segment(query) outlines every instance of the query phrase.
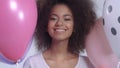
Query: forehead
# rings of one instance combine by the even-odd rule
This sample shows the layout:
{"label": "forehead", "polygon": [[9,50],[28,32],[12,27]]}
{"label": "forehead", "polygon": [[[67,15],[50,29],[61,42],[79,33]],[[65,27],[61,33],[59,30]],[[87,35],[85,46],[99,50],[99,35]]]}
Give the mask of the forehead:
{"label": "forehead", "polygon": [[52,8],[51,13],[65,13],[72,14],[70,9],[67,5],[63,4],[58,4],[56,5]]}

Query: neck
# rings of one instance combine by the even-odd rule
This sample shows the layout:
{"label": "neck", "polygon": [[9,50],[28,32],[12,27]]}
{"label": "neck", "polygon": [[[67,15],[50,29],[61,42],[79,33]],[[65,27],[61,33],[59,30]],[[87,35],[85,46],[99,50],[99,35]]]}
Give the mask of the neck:
{"label": "neck", "polygon": [[66,41],[53,41],[51,45],[51,48],[48,50],[51,50],[51,52],[57,55],[58,53],[58,55],[62,55],[68,53],[68,40],[64,40]]}
{"label": "neck", "polygon": [[53,41],[50,48],[44,52],[44,55],[47,57],[51,57],[51,59],[60,60],[64,60],[66,58],[67,60],[69,56],[70,59],[70,57],[74,57],[79,55],[71,54],[68,50],[68,41]]}
{"label": "neck", "polygon": [[65,41],[52,41],[51,46],[48,50],[45,51],[50,54],[52,56],[57,58],[62,57],[64,57],[68,55],[69,54],[70,54],[68,51],[68,40],[63,40]]}

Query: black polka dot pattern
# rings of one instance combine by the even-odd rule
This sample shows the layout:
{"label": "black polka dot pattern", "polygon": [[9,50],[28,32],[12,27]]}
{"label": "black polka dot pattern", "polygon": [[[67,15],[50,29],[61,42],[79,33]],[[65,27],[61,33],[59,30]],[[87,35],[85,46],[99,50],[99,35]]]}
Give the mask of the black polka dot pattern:
{"label": "black polka dot pattern", "polygon": [[111,13],[112,11],[112,6],[110,4],[108,7],[108,12]]}
{"label": "black polka dot pattern", "polygon": [[118,18],[118,22],[120,23],[120,15]]}
{"label": "black polka dot pattern", "polygon": [[105,25],[105,22],[103,18],[103,25]]}
{"label": "black polka dot pattern", "polygon": [[117,35],[117,32],[115,28],[113,27],[112,26],[111,31],[113,35]]}

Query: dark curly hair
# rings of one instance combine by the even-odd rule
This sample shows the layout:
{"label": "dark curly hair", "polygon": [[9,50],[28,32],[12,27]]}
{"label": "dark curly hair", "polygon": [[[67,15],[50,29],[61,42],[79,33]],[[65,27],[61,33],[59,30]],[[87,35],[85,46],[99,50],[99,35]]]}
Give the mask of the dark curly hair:
{"label": "dark curly hair", "polygon": [[42,7],[41,8],[39,4],[38,7],[38,18],[37,22],[36,31],[35,33],[38,45],[36,46],[38,46],[38,50],[42,49],[42,48],[46,49],[50,48],[51,40],[51,38],[46,30],[47,30],[47,27],[49,19],[50,13],[53,7],[58,4],[64,4],[69,7],[69,8],[72,12],[74,19],[73,17],[74,21],[74,31],[71,36],[69,40],[69,42],[68,51],[75,54],[79,54],[81,50],[82,52],[85,47],[85,43],[86,37],[89,33],[92,27],[95,25],[96,15],[94,11],[94,6],[92,1],[90,0],[46,0],[46,1]]}

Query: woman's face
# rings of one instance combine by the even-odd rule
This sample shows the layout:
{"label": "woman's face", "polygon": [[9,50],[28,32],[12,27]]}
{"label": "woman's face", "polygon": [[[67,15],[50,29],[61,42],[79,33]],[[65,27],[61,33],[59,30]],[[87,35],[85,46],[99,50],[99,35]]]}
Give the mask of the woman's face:
{"label": "woman's face", "polygon": [[73,31],[73,24],[74,26],[73,20],[73,16],[70,9],[65,5],[63,4],[57,4],[59,5],[55,5],[52,10],[50,14],[48,25],[48,29],[47,29],[49,34],[52,38],[54,40],[68,40],[70,37]]}

